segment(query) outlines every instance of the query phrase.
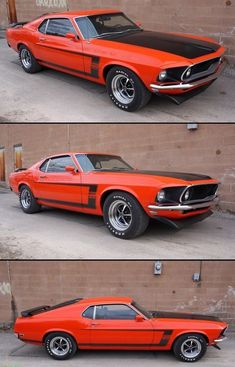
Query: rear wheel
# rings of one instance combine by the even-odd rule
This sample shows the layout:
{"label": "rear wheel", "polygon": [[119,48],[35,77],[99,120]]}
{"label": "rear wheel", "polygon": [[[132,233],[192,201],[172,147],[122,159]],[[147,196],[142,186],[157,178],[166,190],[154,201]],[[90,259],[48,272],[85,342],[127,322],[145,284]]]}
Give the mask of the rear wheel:
{"label": "rear wheel", "polygon": [[21,207],[24,212],[28,214],[31,214],[39,212],[41,209],[41,205],[38,204],[31,191],[28,186],[24,185],[22,186],[21,186],[19,194],[19,199]]}
{"label": "rear wheel", "polygon": [[21,65],[25,72],[33,74],[34,73],[36,73],[42,70],[42,67],[37,61],[31,52],[25,45],[21,45],[19,48],[19,57]]}
{"label": "rear wheel", "polygon": [[107,227],[112,234],[116,237],[123,239],[130,239],[135,238],[139,236],[144,233],[148,226],[149,222],[149,218],[141,206],[135,198],[131,195],[127,193],[123,192],[114,192],[109,195],[105,201],[103,209],[104,221]]}
{"label": "rear wheel", "polygon": [[207,343],[205,339],[202,335],[198,334],[185,334],[187,335],[183,335],[177,339],[173,347],[173,351],[176,357],[180,360],[186,362],[195,362],[199,360],[203,357],[206,352],[207,348]]}
{"label": "rear wheel", "polygon": [[48,335],[45,340],[45,348],[47,352],[53,359],[60,360],[65,360],[69,359],[74,356],[74,355],[77,351],[77,345],[74,339],[69,335],[65,333],[61,332],[56,332]]}
{"label": "rear wheel", "polygon": [[117,107],[121,109],[129,112],[133,112],[139,110],[145,106],[149,101],[151,97],[151,94],[136,74],[130,70],[126,68],[120,67],[113,67],[108,73],[106,81],[107,85],[107,90],[110,97],[113,102]]}

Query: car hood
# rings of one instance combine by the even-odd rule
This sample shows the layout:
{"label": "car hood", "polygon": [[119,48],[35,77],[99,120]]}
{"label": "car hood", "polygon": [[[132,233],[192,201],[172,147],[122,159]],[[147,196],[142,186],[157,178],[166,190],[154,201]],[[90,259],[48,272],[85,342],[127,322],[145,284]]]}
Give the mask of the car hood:
{"label": "car hood", "polygon": [[187,173],[173,172],[157,171],[141,170],[115,171],[109,170],[111,171],[105,170],[100,170],[96,172],[101,172],[106,173],[104,172],[114,173],[112,174],[117,173],[127,175],[127,174],[134,175],[139,176],[137,175],[148,176],[154,176],[159,179],[164,178],[173,178],[181,181],[180,184],[183,181],[189,182],[196,181],[200,181],[209,180],[213,179],[209,176],[200,174]]}
{"label": "car hood", "polygon": [[165,52],[183,57],[185,58],[192,59],[208,55],[217,51],[220,47],[220,45],[215,43],[199,39],[197,39],[169,33],[165,33],[150,31],[142,31],[140,32],[133,32],[125,34],[112,36],[103,37],[102,39],[109,40],[113,42],[128,44]]}
{"label": "car hood", "polygon": [[218,317],[205,315],[197,314],[192,314],[173,312],[154,311],[150,311],[150,312],[153,316],[153,317],[158,319],[161,318],[179,319],[184,320],[200,320],[221,322],[221,321]]}

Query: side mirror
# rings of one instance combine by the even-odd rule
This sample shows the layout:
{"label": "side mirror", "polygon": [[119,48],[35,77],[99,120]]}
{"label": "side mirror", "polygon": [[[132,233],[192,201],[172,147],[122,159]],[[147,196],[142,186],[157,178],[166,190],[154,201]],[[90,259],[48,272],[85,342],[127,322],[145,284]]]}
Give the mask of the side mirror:
{"label": "side mirror", "polygon": [[73,33],[66,33],[65,37],[70,40],[75,41],[79,40],[78,39],[77,35],[76,35]]}
{"label": "side mirror", "polygon": [[71,166],[66,166],[65,168],[66,172],[71,173],[75,173],[75,167]]}
{"label": "side mirror", "polygon": [[136,319],[135,317],[136,322],[143,322],[144,320],[144,318],[140,315],[136,315]]}

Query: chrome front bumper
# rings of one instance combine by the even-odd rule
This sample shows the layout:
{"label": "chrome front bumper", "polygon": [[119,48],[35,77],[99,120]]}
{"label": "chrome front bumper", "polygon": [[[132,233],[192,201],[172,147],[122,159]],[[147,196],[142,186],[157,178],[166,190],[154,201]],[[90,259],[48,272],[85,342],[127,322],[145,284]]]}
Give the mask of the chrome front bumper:
{"label": "chrome front bumper", "polygon": [[182,204],[176,205],[149,205],[148,208],[151,212],[151,214],[155,214],[154,210],[155,211],[164,210],[174,211],[172,210],[181,211],[188,211],[200,209],[208,208],[215,204],[215,201],[210,201],[212,202],[207,202],[195,204],[187,205]]}
{"label": "chrome front bumper", "polygon": [[216,343],[219,343],[224,341],[228,338],[225,336],[221,336],[221,337],[213,341]]}
{"label": "chrome front bumper", "polygon": [[156,93],[159,92],[166,90],[171,90],[184,89],[189,89],[202,86],[204,84],[209,83],[218,78],[221,74],[225,68],[227,64],[227,62],[226,60],[221,63],[219,68],[216,73],[213,74],[205,78],[198,80],[194,82],[188,83],[184,83],[182,82],[178,84],[171,84],[165,85],[151,84],[150,87],[152,90],[152,91]]}

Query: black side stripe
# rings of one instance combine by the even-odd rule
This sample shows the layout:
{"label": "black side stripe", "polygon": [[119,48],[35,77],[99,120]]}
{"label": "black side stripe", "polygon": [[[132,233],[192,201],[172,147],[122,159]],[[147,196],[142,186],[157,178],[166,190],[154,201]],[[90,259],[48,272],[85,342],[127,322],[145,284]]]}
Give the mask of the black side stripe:
{"label": "black side stripe", "polygon": [[45,60],[39,59],[36,60],[39,62],[41,62],[51,66],[57,67],[63,69],[63,70],[72,72],[77,73],[83,75],[90,76],[96,78],[100,77],[99,76],[99,69],[100,57],[87,54],[80,52],[72,51],[54,47],[46,45],[40,45],[41,47],[48,48],[61,51],[62,52],[78,55],[86,57],[90,57],[92,62],[91,63],[91,72],[86,72],[82,70],[70,68],[64,66],[49,62]]}
{"label": "black side stripe", "polygon": [[37,200],[53,204],[58,204],[64,206],[68,206],[82,208],[96,209],[96,195],[98,187],[98,185],[75,184],[59,183],[50,183],[42,182],[42,184],[58,185],[63,186],[85,187],[89,187],[88,197],[88,202],[87,204],[74,202],[70,202],[57,200],[42,198],[37,197]]}

